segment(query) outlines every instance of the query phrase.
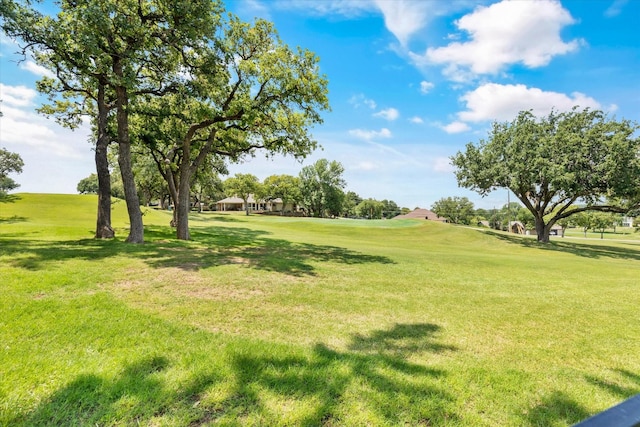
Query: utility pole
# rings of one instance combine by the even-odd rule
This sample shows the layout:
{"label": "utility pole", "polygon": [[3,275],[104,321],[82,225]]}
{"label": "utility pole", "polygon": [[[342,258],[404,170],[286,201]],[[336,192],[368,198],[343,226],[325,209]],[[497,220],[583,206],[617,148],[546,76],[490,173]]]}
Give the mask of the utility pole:
{"label": "utility pole", "polygon": [[507,208],[507,219],[508,229],[508,233],[510,233],[512,232],[511,228],[510,213],[510,192],[508,188],[507,191],[507,201],[508,199]]}

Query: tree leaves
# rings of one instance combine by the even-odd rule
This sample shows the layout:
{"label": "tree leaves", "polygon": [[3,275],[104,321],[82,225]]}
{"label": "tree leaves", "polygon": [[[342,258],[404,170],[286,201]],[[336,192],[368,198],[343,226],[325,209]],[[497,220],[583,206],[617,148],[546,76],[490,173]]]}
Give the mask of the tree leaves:
{"label": "tree leaves", "polygon": [[[483,196],[497,188],[509,188],[535,217],[539,240],[548,240],[548,230],[558,220],[585,210],[593,210],[609,212],[625,212],[632,205],[640,203],[640,138],[633,136],[640,127],[626,120],[616,121],[608,118],[602,111],[575,108],[568,112],[551,112],[547,117],[537,118],[529,111],[522,111],[511,123],[494,123],[487,142],[482,140],[476,145],[467,143],[466,150],[452,157],[459,185],[476,191]],[[577,209],[568,209],[578,201],[585,206]]]}

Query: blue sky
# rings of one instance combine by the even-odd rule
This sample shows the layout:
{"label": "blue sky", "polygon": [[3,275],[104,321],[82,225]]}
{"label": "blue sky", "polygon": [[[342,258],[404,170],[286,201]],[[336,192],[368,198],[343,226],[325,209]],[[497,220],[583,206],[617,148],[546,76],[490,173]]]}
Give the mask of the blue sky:
{"label": "blue sky", "polygon": [[[322,147],[301,163],[288,158],[267,159],[261,154],[243,164],[230,166],[231,172],[253,173],[261,179],[273,174],[297,175],[302,167],[322,157],[343,163],[347,188],[365,198],[390,199],[405,207],[429,207],[441,197],[466,196],[478,207],[498,207],[506,203],[506,191],[497,191],[484,198],[458,187],[448,159],[467,144],[485,138],[492,120],[509,121],[521,110],[530,109],[543,116],[553,108],[562,111],[576,106],[602,109],[614,117],[640,121],[640,41],[637,35],[637,23],[640,18],[640,1],[630,0],[553,1],[339,0],[227,0],[227,9],[248,21],[258,17],[273,21],[284,43],[309,49],[319,55],[321,70],[329,80],[331,112],[324,113],[324,123],[311,131]],[[17,63],[16,46],[4,37],[0,45],[0,94],[4,116],[0,120],[0,146],[21,154],[25,162],[24,173],[14,177],[21,185],[19,191],[73,193],[79,180],[95,171],[87,125],[72,133],[33,111],[41,101],[34,89],[42,70],[29,60]]]}

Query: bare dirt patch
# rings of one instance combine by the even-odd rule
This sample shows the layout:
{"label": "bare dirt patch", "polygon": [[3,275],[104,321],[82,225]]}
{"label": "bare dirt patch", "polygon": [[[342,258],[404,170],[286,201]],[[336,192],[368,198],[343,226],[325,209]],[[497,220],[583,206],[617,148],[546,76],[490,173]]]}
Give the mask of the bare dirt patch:
{"label": "bare dirt patch", "polygon": [[244,300],[263,296],[266,292],[257,285],[253,284],[245,284],[226,283],[223,278],[214,278],[180,266],[153,270],[146,279],[120,281],[110,286],[112,289],[134,293],[158,294],[163,296],[196,298],[197,299],[222,301],[227,300]]}

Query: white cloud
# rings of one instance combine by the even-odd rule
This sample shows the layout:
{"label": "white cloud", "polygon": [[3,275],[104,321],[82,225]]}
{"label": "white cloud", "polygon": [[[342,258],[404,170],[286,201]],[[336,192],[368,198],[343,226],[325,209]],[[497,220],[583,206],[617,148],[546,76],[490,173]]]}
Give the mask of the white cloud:
{"label": "white cloud", "polygon": [[313,15],[329,16],[333,18],[340,17],[351,19],[381,13],[388,31],[394,35],[402,47],[406,46],[411,37],[425,27],[431,18],[448,14],[468,7],[473,0],[439,1],[411,0],[279,0],[271,3],[276,9],[294,10]]}
{"label": "white cloud", "polygon": [[386,27],[398,40],[404,46],[412,35],[426,25],[428,18],[427,8],[431,5],[431,2],[404,0],[396,0],[392,1],[386,0],[374,0],[375,5],[379,8],[383,15]]}
{"label": "white cloud", "polygon": [[434,88],[434,83],[426,81],[421,81],[420,84],[420,92],[423,94],[427,94],[430,90]]}
{"label": "white cloud", "polygon": [[55,76],[54,73],[42,66],[41,66],[30,60],[20,63],[20,68],[24,70],[28,71],[38,76],[42,77],[44,76],[53,78]]}
{"label": "white cloud", "polygon": [[393,108],[387,108],[389,109],[382,110],[378,112],[373,114],[374,117],[379,117],[389,121],[393,121],[397,119],[399,116],[399,112],[397,109]]}
{"label": "white cloud", "polygon": [[243,0],[239,9],[242,11],[243,15],[255,17],[260,17],[267,20],[272,20],[272,19],[267,6],[261,2],[257,0]]}
{"label": "white cloud", "polygon": [[38,95],[36,91],[25,86],[10,86],[0,83],[0,99],[9,106],[20,107],[25,107],[33,104],[33,100]]}
{"label": "white cloud", "polygon": [[377,106],[376,102],[373,100],[368,98],[363,94],[358,94],[351,97],[348,102],[356,108],[358,108],[362,106],[365,106],[371,109],[375,109]]}
{"label": "white cloud", "polygon": [[530,68],[543,66],[549,63],[554,56],[568,53],[577,49],[580,41],[574,40],[565,43],[560,36],[562,28],[575,22],[568,11],[556,0],[525,1],[504,1],[485,7],[479,7],[472,13],[464,16],[456,22],[457,28],[469,34],[470,40],[465,42],[454,42],[444,47],[428,48],[424,55],[411,54],[416,65],[434,64],[432,63],[447,65],[443,74],[456,81],[468,81],[470,71],[473,75],[497,73],[510,64],[521,63]]}
{"label": "white cloud", "polygon": [[279,9],[292,10],[298,10],[317,15],[337,15],[349,18],[353,18],[375,11],[375,6],[373,2],[360,0],[324,0],[320,1],[298,0],[280,0],[275,3],[275,7]]}
{"label": "white cloud", "polygon": [[424,123],[424,120],[421,118],[417,116],[414,116],[409,119],[410,122],[416,124],[420,124]]}
{"label": "white cloud", "polygon": [[455,167],[451,164],[451,160],[447,157],[436,157],[438,158],[434,159],[433,165],[433,169],[435,172],[446,173],[450,173],[454,171],[455,171]]}
{"label": "white cloud", "polygon": [[0,84],[0,95],[4,102],[1,108],[3,115],[0,119],[0,126],[3,144],[10,144],[16,146],[27,146],[40,149],[45,157],[55,157],[80,158],[79,147],[83,147],[88,152],[90,147],[86,144],[87,137],[90,133],[90,127],[88,123],[84,123],[77,132],[72,132],[59,126],[55,122],[33,112],[33,100],[36,95],[35,91],[24,86],[9,86]]}
{"label": "white cloud", "polygon": [[465,132],[470,130],[471,129],[466,123],[458,121],[455,121],[447,125],[441,127],[444,131],[450,134],[459,133]]}
{"label": "white cloud", "polygon": [[386,128],[383,128],[379,131],[372,130],[354,129],[348,131],[349,135],[366,141],[370,141],[375,139],[384,138],[389,138],[393,136],[390,130]]}
{"label": "white cloud", "polygon": [[611,5],[604,13],[605,16],[609,18],[617,16],[621,13],[623,8],[628,2],[628,0],[615,0]]}
{"label": "white cloud", "polygon": [[493,121],[506,121],[514,119],[519,111],[526,110],[532,110],[535,115],[540,116],[546,115],[553,109],[560,111],[567,111],[576,106],[583,108],[601,108],[600,104],[594,99],[578,92],[574,92],[569,96],[563,93],[544,91],[538,88],[530,88],[522,84],[514,85],[504,85],[492,83],[487,83],[463,95],[460,99],[466,103],[467,110],[458,113],[458,118],[462,121],[470,122]]}

